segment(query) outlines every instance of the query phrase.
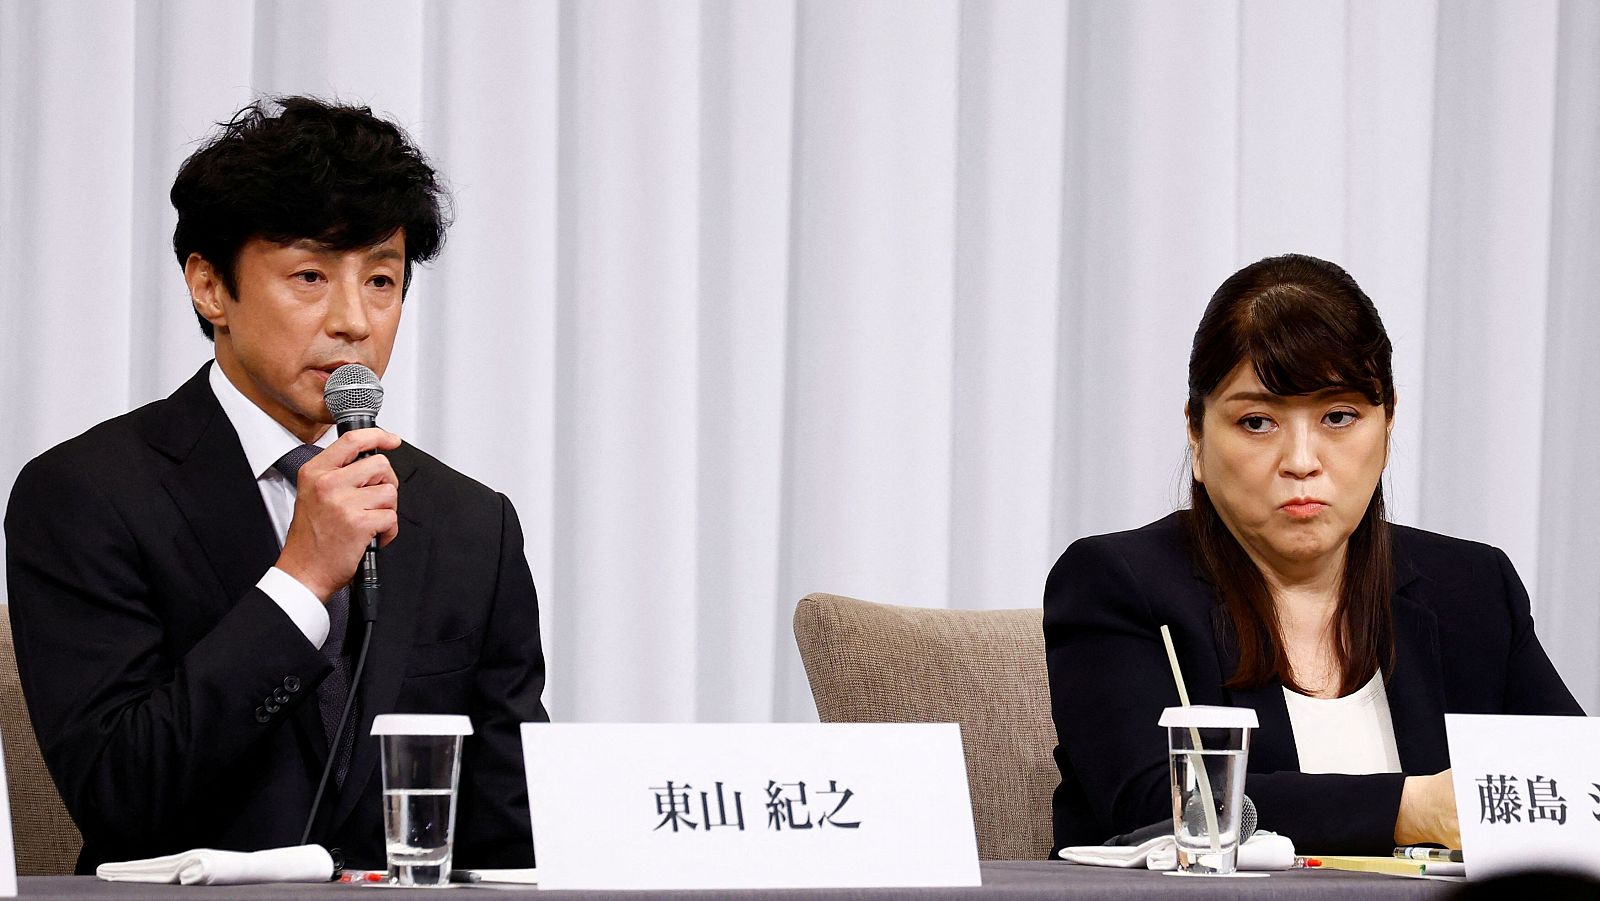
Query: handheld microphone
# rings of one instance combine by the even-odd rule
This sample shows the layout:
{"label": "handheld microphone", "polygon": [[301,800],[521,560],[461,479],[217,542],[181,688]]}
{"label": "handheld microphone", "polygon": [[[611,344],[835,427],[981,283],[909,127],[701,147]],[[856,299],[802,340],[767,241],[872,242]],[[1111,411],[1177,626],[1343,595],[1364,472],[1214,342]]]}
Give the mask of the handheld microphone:
{"label": "handheld microphone", "polygon": [[[1103,846],[1136,846],[1157,837],[1173,835],[1174,827],[1171,817],[1114,837],[1105,842]],[[1239,840],[1241,845],[1256,832],[1258,826],[1257,810],[1252,800],[1244,795],[1240,813]]]}
{"label": "handheld microphone", "polygon": [[[340,366],[330,375],[324,388],[324,400],[340,435],[356,429],[375,427],[377,415],[382,405],[384,393],[378,377],[368,368],[359,364],[351,363]],[[355,606],[363,622],[371,623],[376,620],[379,597],[379,581],[377,565],[378,540],[375,535],[363,555],[359,569],[351,584],[352,596],[357,602]],[[360,457],[370,456],[373,452],[366,451]]]}
{"label": "handheld microphone", "polygon": [[[339,755],[338,750],[353,709],[368,653],[378,607],[379,585],[377,565],[378,539],[374,535],[365,551],[358,572],[350,585],[354,608],[366,624],[343,709],[330,743],[330,749],[313,798],[300,842],[305,845],[309,842],[329,779]],[[340,435],[355,429],[374,427],[383,399],[383,389],[376,375],[367,367],[353,363],[340,366],[331,374],[324,388],[324,400]],[[331,852],[339,860],[339,849],[333,848]],[[358,456],[369,457],[373,452],[367,451]]]}

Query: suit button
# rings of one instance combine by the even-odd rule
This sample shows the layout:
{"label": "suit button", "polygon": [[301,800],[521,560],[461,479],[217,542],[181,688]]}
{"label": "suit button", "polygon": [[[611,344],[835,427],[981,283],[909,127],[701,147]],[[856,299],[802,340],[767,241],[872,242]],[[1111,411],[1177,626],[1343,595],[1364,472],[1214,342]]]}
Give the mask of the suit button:
{"label": "suit button", "polygon": [[275,714],[282,709],[280,705],[269,698],[265,702],[263,706],[265,710],[268,714]]}
{"label": "suit button", "polygon": [[290,700],[291,696],[289,692],[282,688],[278,688],[273,692],[272,699],[281,705],[286,703]]}
{"label": "suit button", "polygon": [[293,693],[298,692],[302,686],[301,680],[295,676],[291,675],[285,677],[283,681],[283,686],[288,692]]}
{"label": "suit button", "polygon": [[265,724],[271,720],[271,715],[262,706],[255,709],[254,719],[259,723]]}

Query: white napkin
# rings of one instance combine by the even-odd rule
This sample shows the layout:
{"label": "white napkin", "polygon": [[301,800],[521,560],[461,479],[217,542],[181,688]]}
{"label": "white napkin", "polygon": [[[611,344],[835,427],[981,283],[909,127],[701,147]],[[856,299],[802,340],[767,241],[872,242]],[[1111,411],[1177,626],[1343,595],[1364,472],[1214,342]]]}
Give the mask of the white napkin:
{"label": "white napkin", "polygon": [[[1128,868],[1142,866],[1152,870],[1170,870],[1176,868],[1176,843],[1171,835],[1151,839],[1137,846],[1077,846],[1064,848],[1058,853],[1062,859],[1079,864]],[[1241,870],[1266,870],[1287,869],[1292,866],[1295,857],[1292,841],[1286,837],[1272,832],[1259,831],[1240,846],[1236,867]]]}
{"label": "white napkin", "polygon": [[100,864],[95,874],[105,881],[197,885],[221,885],[286,882],[328,882],[334,874],[333,861],[328,851],[320,845],[310,844],[251,852],[198,849],[157,858]]}
{"label": "white napkin", "polygon": [[1158,847],[1164,844],[1175,849],[1175,839],[1170,835],[1154,837],[1137,846],[1076,846],[1062,848],[1058,855],[1069,862],[1087,865],[1127,868],[1144,866],[1151,853]]}

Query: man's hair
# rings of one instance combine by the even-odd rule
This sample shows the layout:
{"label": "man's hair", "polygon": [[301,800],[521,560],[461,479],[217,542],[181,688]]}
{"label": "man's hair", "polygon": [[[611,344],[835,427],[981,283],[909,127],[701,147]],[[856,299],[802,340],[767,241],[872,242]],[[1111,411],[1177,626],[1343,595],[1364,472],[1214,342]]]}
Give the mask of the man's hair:
{"label": "man's hair", "polygon": [[[172,242],[180,267],[195,253],[213,265],[227,291],[237,298],[236,257],[245,243],[256,238],[283,244],[308,239],[337,250],[351,250],[382,243],[398,229],[405,229],[405,288],[409,289],[413,263],[430,261],[440,251],[450,219],[448,197],[435,171],[401,128],[372,114],[370,108],[332,103],[309,96],[265,98],[242,109],[181,165],[169,196],[179,215]],[[214,326],[199,316],[203,334],[214,341]]]}

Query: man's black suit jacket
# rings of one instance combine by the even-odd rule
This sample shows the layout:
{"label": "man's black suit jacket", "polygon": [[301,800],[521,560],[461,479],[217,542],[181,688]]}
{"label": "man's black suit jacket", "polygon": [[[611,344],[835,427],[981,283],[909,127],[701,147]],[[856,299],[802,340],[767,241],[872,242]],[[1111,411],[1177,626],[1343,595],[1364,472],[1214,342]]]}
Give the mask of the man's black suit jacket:
{"label": "man's black suit jacket", "polygon": [[1044,627],[1052,710],[1059,742],[1055,755],[1062,777],[1053,803],[1055,847],[1092,844],[1171,816],[1165,732],[1156,725],[1162,709],[1180,703],[1158,628],[1169,624],[1191,703],[1253,707],[1261,725],[1252,735],[1246,791],[1257,807],[1261,828],[1286,834],[1307,852],[1386,854],[1393,848],[1393,832],[1405,775],[1431,774],[1449,768],[1444,713],[1583,714],[1535,637],[1527,594],[1506,556],[1496,548],[1405,527],[1393,526],[1395,666],[1386,690],[1403,774],[1333,775],[1302,773],[1280,682],[1250,691],[1224,688],[1238,661],[1225,615],[1188,554],[1182,511],[1138,530],[1081,539],[1066,549],[1048,577],[1044,600]]}
{"label": "man's black suit jacket", "polygon": [[[5,518],[10,605],[20,676],[45,759],[85,840],[80,871],[105,861],[160,855],[198,847],[253,849],[297,844],[327,752],[315,691],[331,667],[275,602],[253,586],[279,555],[278,541],[235,430],[214,397],[204,368],[171,396],[98,426],[32,460],[17,478]],[[461,866],[532,866],[533,857],[518,725],[548,719],[540,701],[544,677],[535,591],[510,501],[406,444],[388,455],[399,480],[399,536],[379,554],[383,596],[362,684],[354,755],[344,785],[325,801],[313,841],[341,848],[352,866],[383,867],[381,778],[371,720],[385,712],[469,714],[476,729],[464,747],[454,860]]]}

